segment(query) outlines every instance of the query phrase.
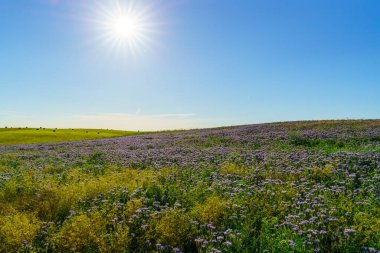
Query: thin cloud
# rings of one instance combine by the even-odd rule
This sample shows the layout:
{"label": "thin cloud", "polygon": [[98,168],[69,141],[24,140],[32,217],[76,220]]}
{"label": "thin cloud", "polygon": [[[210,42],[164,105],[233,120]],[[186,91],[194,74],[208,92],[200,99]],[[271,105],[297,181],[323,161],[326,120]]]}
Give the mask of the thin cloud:
{"label": "thin cloud", "polygon": [[112,128],[116,129],[139,130],[148,130],[185,129],[197,128],[201,127],[201,123],[195,118],[196,114],[192,113],[166,114],[144,115],[136,114],[114,113],[101,113],[97,114],[91,114],[73,115],[65,117],[64,124],[70,127],[100,128]]}
{"label": "thin cloud", "polygon": [[210,119],[205,120],[201,118],[196,114],[192,113],[172,113],[147,115],[130,113],[93,113],[75,114],[53,115],[39,114],[41,115],[31,115],[26,113],[13,111],[0,111],[0,124],[4,126],[13,127],[40,127],[40,126],[48,128],[77,128],[110,129],[131,130],[150,131],[165,130],[190,129],[219,126],[220,124]]}

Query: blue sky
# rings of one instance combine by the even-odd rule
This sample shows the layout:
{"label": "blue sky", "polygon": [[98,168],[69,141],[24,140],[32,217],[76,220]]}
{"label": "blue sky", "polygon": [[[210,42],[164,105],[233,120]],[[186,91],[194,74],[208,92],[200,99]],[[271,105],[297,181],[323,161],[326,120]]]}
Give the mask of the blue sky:
{"label": "blue sky", "polygon": [[[364,118],[380,118],[380,0],[360,0],[291,0],[287,1],[259,0],[238,1],[216,0],[97,1],[90,0],[19,0],[1,2],[0,11],[0,125],[7,126],[82,127],[150,130],[180,128],[193,128],[293,120]],[[116,5],[131,6],[143,16],[144,40],[131,49],[127,43],[117,46],[104,27],[107,13],[112,14]]]}

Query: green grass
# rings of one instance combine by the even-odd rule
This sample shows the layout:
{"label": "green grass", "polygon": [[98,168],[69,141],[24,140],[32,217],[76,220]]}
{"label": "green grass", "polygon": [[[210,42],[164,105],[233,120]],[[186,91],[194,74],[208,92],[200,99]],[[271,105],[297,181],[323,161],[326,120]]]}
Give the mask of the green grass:
{"label": "green grass", "polygon": [[0,145],[8,145],[29,144],[33,144],[55,142],[75,141],[84,140],[89,140],[103,138],[108,138],[124,136],[129,135],[141,134],[142,132],[129,131],[115,130],[91,129],[62,129],[28,128],[0,128]]}

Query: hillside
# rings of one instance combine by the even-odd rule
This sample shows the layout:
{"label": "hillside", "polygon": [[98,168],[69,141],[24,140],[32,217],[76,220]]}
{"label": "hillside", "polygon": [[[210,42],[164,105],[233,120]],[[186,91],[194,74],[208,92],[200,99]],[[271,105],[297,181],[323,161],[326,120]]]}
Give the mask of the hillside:
{"label": "hillside", "polygon": [[9,146],[0,146],[0,251],[100,252],[379,252],[380,245],[380,120],[363,120],[359,121],[325,121],[289,122],[127,136],[114,138],[57,143]]}

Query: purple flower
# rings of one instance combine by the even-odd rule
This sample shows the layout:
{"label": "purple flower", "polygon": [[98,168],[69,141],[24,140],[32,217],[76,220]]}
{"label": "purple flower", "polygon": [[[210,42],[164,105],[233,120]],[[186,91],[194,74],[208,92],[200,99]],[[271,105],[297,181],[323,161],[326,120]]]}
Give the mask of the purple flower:
{"label": "purple flower", "polygon": [[295,247],[296,245],[296,243],[292,240],[288,240],[289,244],[291,247]]}
{"label": "purple flower", "polygon": [[345,235],[357,232],[353,229],[349,228],[346,229],[344,229],[344,233]]}

